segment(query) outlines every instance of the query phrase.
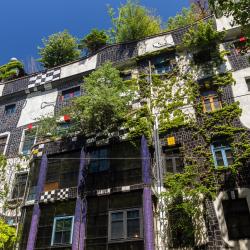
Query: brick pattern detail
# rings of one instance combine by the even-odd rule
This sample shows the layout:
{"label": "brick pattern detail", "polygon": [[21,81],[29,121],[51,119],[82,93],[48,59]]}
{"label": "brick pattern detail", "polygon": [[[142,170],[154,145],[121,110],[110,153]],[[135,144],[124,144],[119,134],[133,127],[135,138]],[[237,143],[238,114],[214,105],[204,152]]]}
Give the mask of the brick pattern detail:
{"label": "brick pattern detail", "polygon": [[249,56],[250,56],[249,53],[244,55],[239,54],[236,50],[233,45],[233,42],[228,42],[223,44],[226,50],[230,51],[230,54],[228,56],[229,61],[232,67],[233,71],[235,71],[249,67],[250,67]]}

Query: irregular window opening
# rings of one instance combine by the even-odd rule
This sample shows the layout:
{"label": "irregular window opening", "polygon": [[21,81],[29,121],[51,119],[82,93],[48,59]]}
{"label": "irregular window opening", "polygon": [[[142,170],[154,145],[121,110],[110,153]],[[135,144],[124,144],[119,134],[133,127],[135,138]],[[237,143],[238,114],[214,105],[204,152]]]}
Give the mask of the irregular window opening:
{"label": "irregular window opening", "polygon": [[203,50],[193,54],[193,59],[195,64],[201,64],[206,63],[210,61],[211,61],[212,57],[211,59],[211,53],[210,49],[206,49],[208,50]]}
{"label": "irregular window opening", "polygon": [[212,144],[211,147],[212,152],[214,161],[216,167],[228,167],[228,166],[233,164],[233,156],[231,147],[225,142],[221,141],[217,141]]}
{"label": "irregular window opening", "polygon": [[22,142],[21,140],[22,146],[21,153],[24,155],[29,155],[31,153],[31,149],[34,144],[35,144],[36,140],[36,129],[26,129],[28,130],[24,130],[23,135]]}
{"label": "irregular window opening", "polygon": [[0,154],[4,154],[7,142],[8,136],[6,135],[2,136],[0,136]]}
{"label": "irregular window opening", "polygon": [[175,147],[173,148],[163,148],[163,150],[165,161],[165,173],[169,172],[172,173],[178,173],[183,172],[184,166],[183,157],[180,151],[180,147]]}
{"label": "irregular window opening", "polygon": [[22,198],[24,195],[27,179],[28,173],[26,172],[24,173],[18,173],[15,175],[14,186],[12,191],[12,195],[11,198],[13,199]]}
{"label": "irregular window opening", "polygon": [[61,101],[67,100],[71,99],[75,97],[79,97],[81,94],[80,86],[72,88],[62,91],[61,97]]}
{"label": "irregular window opening", "polygon": [[109,239],[112,240],[136,239],[138,239],[142,238],[142,227],[141,214],[141,210],[139,209],[131,209],[127,210],[113,211],[109,213],[110,219],[110,228],[109,233],[110,231]]}
{"label": "irregular window opening", "polygon": [[210,90],[209,90],[201,93],[202,97],[203,112],[205,113],[208,112],[212,112],[218,110],[222,108],[222,104],[220,99],[216,91]]}
{"label": "irregular window opening", "polygon": [[16,104],[9,104],[11,105],[6,105],[5,108],[5,114],[7,115],[11,115],[15,113],[16,111]]}
{"label": "irregular window opening", "polygon": [[245,79],[247,86],[249,92],[250,90],[250,77],[246,78]]}
{"label": "irregular window opening", "polygon": [[228,232],[228,236],[230,240],[238,240],[243,239],[250,238],[250,216],[248,204],[246,199],[245,198],[241,198],[241,199],[230,200],[226,200],[222,201],[223,208]]}
{"label": "irregular window opening", "polygon": [[173,67],[173,63],[172,65],[171,59],[163,57],[158,57],[160,58],[156,58],[153,63],[154,67],[154,73],[157,74],[162,74],[167,73],[171,71],[172,71]]}
{"label": "irregular window opening", "polygon": [[72,244],[73,223],[74,217],[72,216],[66,216],[64,217],[58,217],[54,218],[53,230],[52,237],[51,245],[59,245]]}

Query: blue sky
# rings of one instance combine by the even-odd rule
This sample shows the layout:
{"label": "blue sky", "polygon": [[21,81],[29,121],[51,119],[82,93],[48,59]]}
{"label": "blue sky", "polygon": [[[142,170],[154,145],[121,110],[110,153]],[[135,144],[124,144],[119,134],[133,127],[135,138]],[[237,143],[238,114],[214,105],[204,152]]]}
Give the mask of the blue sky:
{"label": "blue sky", "polygon": [[[51,34],[66,29],[76,37],[81,38],[89,32],[93,28],[106,29],[110,27],[110,19],[107,13],[107,3],[114,7],[118,7],[122,3],[126,2],[126,0],[20,0],[1,0],[1,4],[0,8],[1,12],[0,17],[1,28],[0,35],[0,65],[8,62],[11,57],[15,57],[26,63],[31,56],[36,59],[39,57],[37,47],[42,45],[41,40]],[[189,5],[189,0],[141,0],[142,5],[155,9],[157,14],[161,16],[164,22],[166,21],[169,16],[173,16],[176,12]]]}

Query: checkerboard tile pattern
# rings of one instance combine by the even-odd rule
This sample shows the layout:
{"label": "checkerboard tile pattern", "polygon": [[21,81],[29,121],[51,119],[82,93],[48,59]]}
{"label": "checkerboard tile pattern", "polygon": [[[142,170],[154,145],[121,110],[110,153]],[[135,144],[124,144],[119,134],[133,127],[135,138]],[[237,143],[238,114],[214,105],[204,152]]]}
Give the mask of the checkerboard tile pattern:
{"label": "checkerboard tile pattern", "polygon": [[41,73],[37,75],[30,77],[29,82],[28,88],[31,88],[36,87],[40,85],[60,79],[60,74],[61,70],[59,69],[54,69],[52,70],[48,70],[47,72]]}
{"label": "checkerboard tile pattern", "polygon": [[64,189],[60,189],[49,191],[43,192],[40,199],[40,202],[46,203],[50,202],[66,200],[70,198],[69,195],[70,188],[66,188]]}

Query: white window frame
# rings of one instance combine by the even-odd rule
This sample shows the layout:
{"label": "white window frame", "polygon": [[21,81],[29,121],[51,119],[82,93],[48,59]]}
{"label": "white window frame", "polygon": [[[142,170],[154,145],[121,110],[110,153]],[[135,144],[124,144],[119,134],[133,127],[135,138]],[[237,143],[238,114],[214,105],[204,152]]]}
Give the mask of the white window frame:
{"label": "white window frame", "polygon": [[51,241],[51,246],[67,245],[69,245],[65,243],[66,244],[55,244],[54,242],[55,234],[56,222],[59,220],[67,219],[71,218],[72,219],[71,232],[70,238],[70,242],[69,244],[72,244],[73,236],[74,220],[74,216],[57,216],[59,217],[54,217],[53,226]]}
{"label": "white window frame", "polygon": [[[127,241],[131,241],[142,240],[143,238],[143,226],[142,209],[140,208],[132,208],[128,209],[116,210],[109,211],[109,217],[108,234],[108,241],[110,242]],[[138,210],[139,212],[139,219],[140,229],[140,233],[138,238],[129,238],[127,235],[127,212],[130,211],[135,211],[133,210]],[[116,239],[112,239],[111,236],[112,217],[112,213],[119,213],[117,212],[122,212],[123,214],[123,238]]]}
{"label": "white window frame", "polygon": [[1,154],[5,155],[8,147],[10,136],[10,132],[5,132],[0,134],[0,139],[2,137],[6,137],[7,135],[7,138],[3,153]]}
{"label": "white window frame", "polygon": [[[29,130],[30,129],[26,128],[25,129],[24,128],[22,132],[21,141],[19,147],[19,154],[24,155],[23,153],[23,149],[25,137],[25,132]],[[35,136],[34,144],[32,145],[35,145],[37,140],[37,136]],[[36,129],[37,127],[35,126],[31,129]],[[28,154],[29,155],[31,152]]]}

